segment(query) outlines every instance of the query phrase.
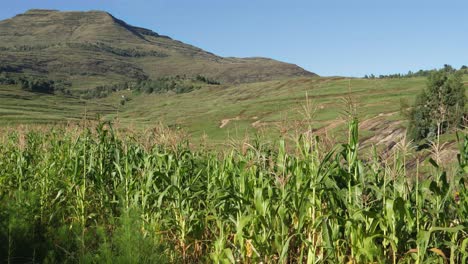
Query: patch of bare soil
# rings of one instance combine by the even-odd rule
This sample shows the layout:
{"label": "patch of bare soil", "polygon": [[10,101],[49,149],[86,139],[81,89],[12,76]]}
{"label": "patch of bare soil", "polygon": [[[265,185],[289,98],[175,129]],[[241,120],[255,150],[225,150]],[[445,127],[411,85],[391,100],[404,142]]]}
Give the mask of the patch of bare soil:
{"label": "patch of bare soil", "polygon": [[252,127],[258,129],[256,128],[271,126],[279,126],[283,123],[282,122],[276,121],[271,121],[267,122],[259,120],[256,121],[252,123],[251,124]]}
{"label": "patch of bare soil", "polygon": [[[399,146],[403,146],[410,140],[406,138],[406,129],[403,125],[403,121],[398,121],[386,120],[385,118],[396,113],[397,112],[391,113],[381,114],[378,116],[365,120],[359,124],[360,129],[364,130],[373,131],[374,135],[366,139],[361,142],[361,147],[364,148],[374,145],[379,146],[384,146],[385,148],[381,155],[382,158],[390,157],[394,150]],[[422,151],[418,154],[420,161],[430,157],[438,161],[439,164],[450,164],[456,159],[457,151],[455,142],[447,142],[437,147],[433,146],[427,149]],[[415,166],[416,158],[409,160],[407,166],[410,168]]]}
{"label": "patch of bare soil", "polygon": [[219,128],[223,128],[231,122],[229,121],[233,121],[240,120],[240,116],[238,116],[234,118],[229,118],[223,119],[222,118],[221,123],[219,127]]}

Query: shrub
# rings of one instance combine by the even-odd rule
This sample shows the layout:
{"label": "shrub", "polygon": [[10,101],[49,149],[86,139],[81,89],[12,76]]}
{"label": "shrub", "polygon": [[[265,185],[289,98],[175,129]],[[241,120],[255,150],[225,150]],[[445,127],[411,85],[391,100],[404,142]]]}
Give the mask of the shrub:
{"label": "shrub", "polygon": [[54,81],[50,80],[46,80],[33,78],[21,77],[19,80],[22,89],[34,92],[43,93],[53,93],[54,91]]}
{"label": "shrub", "polygon": [[426,138],[437,136],[451,128],[461,124],[464,112],[465,100],[465,89],[463,85],[461,73],[456,71],[447,64],[443,69],[432,72],[428,78],[426,90],[425,88],[416,99],[415,104],[409,114],[409,125],[408,132],[411,138],[417,141]]}
{"label": "shrub", "polygon": [[16,84],[16,80],[8,75],[7,73],[3,72],[0,75],[0,84],[9,85]]}
{"label": "shrub", "polygon": [[[178,94],[184,93],[188,93],[195,90],[201,88],[194,85],[194,81],[201,81],[197,79],[190,79],[184,76],[176,76],[172,77],[162,77],[154,80],[150,79],[140,81],[136,84],[135,89],[138,93],[141,91],[147,93],[164,93],[172,91]],[[204,81],[207,82],[207,80]]]}
{"label": "shrub", "polygon": [[216,80],[212,79],[209,78],[201,75],[197,75],[195,79],[197,81],[202,82],[207,84],[216,85],[220,85],[220,82]]}

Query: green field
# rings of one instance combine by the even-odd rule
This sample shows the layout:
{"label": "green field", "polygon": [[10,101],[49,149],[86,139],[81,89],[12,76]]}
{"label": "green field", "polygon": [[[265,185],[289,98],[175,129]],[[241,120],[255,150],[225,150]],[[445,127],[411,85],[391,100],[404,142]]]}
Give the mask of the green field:
{"label": "green field", "polygon": [[[21,129],[1,134],[0,140],[0,240],[0,261],[6,263],[291,263],[465,263],[468,259],[468,192],[466,180],[468,169],[468,135],[460,141],[458,163],[453,167],[441,162],[436,154],[431,162],[416,163],[416,170],[410,172],[405,164],[413,156],[403,144],[384,161],[378,152],[371,159],[363,158],[358,148],[358,129],[357,118],[347,122],[349,137],[347,144],[330,146],[312,136],[295,138],[291,143],[281,140],[272,143],[254,139],[237,148],[228,148],[221,152],[202,149],[194,150],[175,132],[166,129],[122,134],[105,125],[90,126],[86,129],[70,126],[66,128]],[[426,172],[420,172],[418,168],[427,165],[432,167]]]}
{"label": "green field", "polygon": [[[119,118],[120,121],[138,126],[151,125],[160,120],[168,124],[179,124],[196,135],[204,133],[217,138],[224,138],[234,128],[254,130],[253,124],[256,120],[269,127],[276,122],[301,119],[302,108],[306,103],[306,95],[310,102],[314,115],[315,126],[319,127],[340,117],[340,111],[346,109],[342,99],[351,96],[357,104],[359,117],[366,119],[381,114],[399,112],[401,98],[411,102],[417,92],[425,87],[425,79],[421,78],[394,80],[373,80],[338,78],[317,78],[296,78],[280,81],[263,82],[233,86],[210,86],[191,93],[177,95],[171,94],[135,94],[131,91],[122,91],[114,94],[108,98],[85,101],[61,96],[51,96],[28,93],[13,86],[1,88],[0,98],[4,112],[16,105],[17,110],[40,121],[48,119],[35,114],[34,106],[56,105],[56,108],[47,109],[47,113],[65,119],[83,116],[86,107],[89,112],[100,112],[104,118]],[[123,94],[132,100],[124,106],[119,106],[119,100]],[[220,129],[222,119],[232,119],[239,118]],[[2,122],[22,122],[21,116],[17,116],[11,120],[2,120]]]}
{"label": "green field", "polygon": [[72,122],[82,120],[86,115],[90,115],[93,119],[97,114],[106,115],[118,111],[117,106],[100,102],[96,102],[81,100],[75,97],[68,97],[49,94],[34,93],[22,90],[17,86],[0,86],[0,106],[1,126],[24,124],[50,124]]}
{"label": "green field", "polygon": [[[318,78],[303,78],[248,84],[224,88],[213,87],[190,93],[176,96],[158,95],[141,97],[137,97],[126,105],[120,117],[123,121],[144,124],[150,124],[156,120],[161,120],[165,123],[172,124],[179,124],[196,135],[207,134],[215,139],[225,139],[228,134],[250,132],[256,129],[252,124],[256,122],[268,128],[274,128],[276,124],[280,124],[284,122],[303,119],[303,106],[307,104],[307,97],[310,102],[310,109],[313,113],[313,126],[319,128],[338,120],[346,106],[342,104],[345,97],[351,96],[358,105],[358,113],[361,118],[365,119],[382,114],[399,112],[400,99],[406,98],[412,100],[414,94],[424,87],[424,79],[396,80],[371,80],[336,78]],[[233,119],[222,128],[220,128],[223,119]]]}
{"label": "green field", "polygon": [[[77,97],[54,96],[30,93],[13,86],[0,86],[0,110],[3,116],[0,124],[43,123],[74,121],[84,118],[95,119],[98,114],[102,119],[114,121],[133,128],[148,128],[161,122],[169,126],[178,127],[187,132],[196,140],[205,135],[213,142],[221,142],[230,138],[241,138],[248,134],[261,133],[272,136],[279,135],[282,129],[293,130],[295,125],[307,119],[308,125],[300,132],[305,132],[308,127],[324,132],[332,132],[343,128],[343,114],[349,106],[346,100],[354,102],[357,115],[363,122],[367,120],[372,130],[362,127],[362,132],[368,138],[390,127],[402,127],[406,125],[400,111],[402,99],[411,104],[416,96],[426,85],[426,78],[377,79],[373,80],[335,77],[315,77],[313,78],[294,78],[282,80],[236,85],[206,85],[201,89],[189,93],[181,94],[166,93],[162,94],[146,94],[128,90],[112,93],[109,97],[101,99],[81,100]],[[120,105],[121,95],[130,99],[124,106]]]}

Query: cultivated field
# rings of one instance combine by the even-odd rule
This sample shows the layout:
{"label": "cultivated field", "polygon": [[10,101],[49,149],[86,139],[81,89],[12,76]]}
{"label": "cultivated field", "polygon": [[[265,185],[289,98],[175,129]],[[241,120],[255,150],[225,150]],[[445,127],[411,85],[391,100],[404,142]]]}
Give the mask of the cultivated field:
{"label": "cultivated field", "polygon": [[162,127],[137,133],[121,133],[104,124],[93,125],[88,122],[80,125],[54,128],[44,127],[31,130],[4,128],[1,133],[0,156],[0,256],[1,262],[88,263],[191,263],[198,262],[231,263],[465,263],[468,259],[467,244],[468,194],[466,180],[468,169],[468,135],[460,139],[457,165],[453,168],[441,162],[436,151],[427,164],[432,163],[430,170],[421,174],[418,168],[423,164],[415,163],[416,169],[409,172],[405,163],[411,156],[408,143],[400,142],[386,158],[377,153],[370,157],[363,157],[358,149],[358,120],[350,117],[347,121],[346,144],[332,146],[322,139],[311,135],[303,135],[290,141],[281,140],[271,143],[258,140],[243,141],[239,146],[221,152],[206,150],[203,146],[194,151],[178,132]]}

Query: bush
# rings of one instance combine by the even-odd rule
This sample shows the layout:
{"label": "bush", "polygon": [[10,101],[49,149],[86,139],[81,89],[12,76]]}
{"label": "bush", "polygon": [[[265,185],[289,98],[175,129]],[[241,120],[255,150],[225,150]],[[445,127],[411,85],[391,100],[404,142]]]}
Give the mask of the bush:
{"label": "bush", "polygon": [[94,88],[75,92],[79,95],[84,99],[103,98],[107,97],[107,96],[113,92],[129,89],[129,86],[127,82],[116,84],[98,86]]}
{"label": "bush", "polygon": [[417,141],[425,138],[429,138],[440,135],[449,129],[460,125],[464,114],[465,99],[465,89],[462,82],[461,72],[457,72],[448,64],[442,69],[431,73],[428,78],[427,86],[416,99],[415,104],[409,114],[409,125],[408,132],[411,138]]}
{"label": "bush", "polygon": [[34,92],[43,93],[53,93],[54,91],[54,81],[50,80],[37,79],[33,78],[29,78],[21,77],[19,80],[22,89]]}
{"label": "bush", "polygon": [[15,79],[11,77],[5,78],[0,77],[0,83],[7,84],[19,84],[22,89],[28,91],[40,93],[46,93],[50,94],[55,93],[61,93],[65,95],[71,95],[71,91],[68,89],[71,85],[71,82],[67,81],[59,80],[52,80],[39,78],[32,76],[24,75]]}
{"label": "bush", "polygon": [[212,79],[209,78],[201,75],[197,75],[195,79],[196,81],[203,82],[207,84],[216,85],[220,85],[220,82],[216,80]]}
{"label": "bush", "polygon": [[11,85],[16,84],[16,80],[8,75],[7,73],[3,72],[0,75],[0,84],[7,85]]}
{"label": "bush", "polygon": [[195,86],[194,83],[196,81],[201,81],[197,79],[190,79],[184,76],[177,76],[171,77],[162,77],[154,80],[150,79],[140,81],[136,84],[135,89],[136,93],[141,91],[147,93],[164,93],[172,91],[178,94],[184,93],[188,93],[195,90],[200,88],[199,86]]}

